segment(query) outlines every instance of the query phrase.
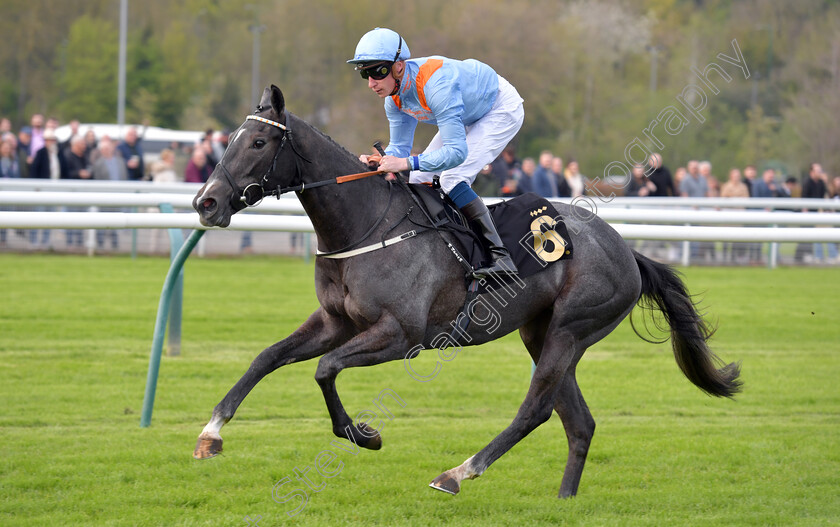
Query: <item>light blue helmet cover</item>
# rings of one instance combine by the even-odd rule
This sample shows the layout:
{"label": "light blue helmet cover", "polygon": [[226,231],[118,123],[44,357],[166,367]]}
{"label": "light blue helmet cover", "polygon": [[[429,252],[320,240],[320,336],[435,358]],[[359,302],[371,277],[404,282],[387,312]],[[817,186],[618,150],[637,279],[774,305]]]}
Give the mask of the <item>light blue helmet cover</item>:
{"label": "light blue helmet cover", "polygon": [[403,60],[410,58],[410,51],[405,41],[401,39],[400,35],[394,31],[386,28],[375,28],[364,35],[360,40],[356,48],[354,58],[346,62],[354,64],[373,62],[390,61]]}

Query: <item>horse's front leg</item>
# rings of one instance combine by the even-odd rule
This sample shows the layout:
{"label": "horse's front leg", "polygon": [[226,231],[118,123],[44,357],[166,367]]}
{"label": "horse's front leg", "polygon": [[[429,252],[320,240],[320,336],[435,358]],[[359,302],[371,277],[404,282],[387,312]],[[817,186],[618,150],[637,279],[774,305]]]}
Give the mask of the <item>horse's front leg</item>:
{"label": "horse's front leg", "polygon": [[222,440],[220,433],[221,427],[230,420],[245,397],[263,377],[282,366],[320,356],[347,340],[351,334],[341,320],[331,316],[320,307],[309,319],[287,338],[262,351],[254,360],[247,371],[214,409],[212,417],[199,436],[193,456],[197,459],[204,459],[212,457],[222,451]]}
{"label": "horse's front leg", "polygon": [[382,443],[379,432],[365,423],[354,424],[346,412],[337,393],[335,379],[342,370],[349,367],[370,366],[404,358],[408,345],[409,337],[394,317],[386,314],[374,325],[324,356],[320,359],[315,378],[322,390],[332,423],[333,431],[336,436],[348,439],[362,447],[374,450],[380,449]]}

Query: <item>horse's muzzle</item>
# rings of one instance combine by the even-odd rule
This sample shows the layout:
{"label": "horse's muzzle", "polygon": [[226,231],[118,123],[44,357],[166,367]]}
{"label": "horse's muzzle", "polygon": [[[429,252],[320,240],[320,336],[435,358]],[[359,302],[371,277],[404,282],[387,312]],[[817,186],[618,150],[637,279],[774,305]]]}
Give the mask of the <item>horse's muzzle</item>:
{"label": "horse's muzzle", "polygon": [[215,226],[225,228],[230,224],[231,213],[228,207],[220,205],[220,202],[205,191],[200,191],[193,200],[193,207],[198,213],[201,224],[205,226]]}

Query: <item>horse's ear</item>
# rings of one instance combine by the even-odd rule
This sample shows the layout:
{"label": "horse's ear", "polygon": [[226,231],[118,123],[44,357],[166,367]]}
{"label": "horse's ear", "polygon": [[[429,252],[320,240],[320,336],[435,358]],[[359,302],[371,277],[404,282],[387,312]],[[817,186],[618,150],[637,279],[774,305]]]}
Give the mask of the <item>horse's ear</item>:
{"label": "horse's ear", "polygon": [[270,88],[270,98],[271,106],[277,115],[281,115],[283,113],[285,104],[283,95],[280,89],[276,86],[272,84]]}
{"label": "horse's ear", "polygon": [[271,89],[268,87],[266,87],[262,95],[258,106],[262,108],[266,108],[270,106],[271,100]]}

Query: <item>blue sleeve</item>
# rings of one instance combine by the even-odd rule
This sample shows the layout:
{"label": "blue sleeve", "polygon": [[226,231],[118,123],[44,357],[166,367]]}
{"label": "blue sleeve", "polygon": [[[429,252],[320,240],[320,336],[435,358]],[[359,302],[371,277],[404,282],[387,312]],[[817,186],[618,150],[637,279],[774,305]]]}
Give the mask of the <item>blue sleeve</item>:
{"label": "blue sleeve", "polygon": [[468,153],[465,126],[463,122],[464,106],[462,95],[457,79],[436,78],[436,74],[426,85],[425,91],[427,102],[436,120],[443,146],[436,150],[419,155],[420,170],[426,172],[432,172],[444,170],[458,166],[466,160]]}
{"label": "blue sleeve", "polygon": [[390,131],[390,138],[388,146],[385,149],[386,154],[404,158],[410,155],[417,123],[417,120],[407,114],[401,112],[391,98],[387,98],[385,104],[386,115],[389,121]]}

